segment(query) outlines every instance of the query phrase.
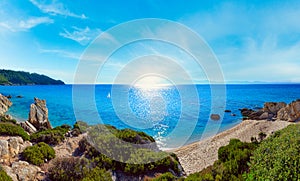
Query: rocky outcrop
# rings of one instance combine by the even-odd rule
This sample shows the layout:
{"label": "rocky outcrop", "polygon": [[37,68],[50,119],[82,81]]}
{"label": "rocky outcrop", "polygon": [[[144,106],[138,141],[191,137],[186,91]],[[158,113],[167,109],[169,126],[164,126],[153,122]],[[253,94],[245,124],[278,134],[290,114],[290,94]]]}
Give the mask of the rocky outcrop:
{"label": "rocky outcrop", "polygon": [[41,180],[38,178],[40,178],[42,173],[40,168],[36,166],[32,165],[27,162],[23,161],[17,161],[19,162],[14,162],[11,167],[5,166],[3,166],[4,171],[14,180],[12,181],[34,181]]}
{"label": "rocky outcrop", "polygon": [[16,159],[17,159],[18,156],[26,147],[31,146],[32,146],[32,143],[28,141],[25,141],[25,143],[21,137],[1,137],[0,144],[0,163],[10,164],[10,162]]}
{"label": "rocky outcrop", "polygon": [[283,102],[266,102],[264,105],[263,111],[266,112],[270,113],[271,114],[276,115],[279,110],[285,107],[286,107],[287,104]]}
{"label": "rocky outcrop", "polygon": [[41,100],[37,98],[34,98],[35,103],[31,104],[30,109],[29,117],[28,121],[38,130],[46,129],[50,129],[52,128],[48,119],[48,110],[46,106],[46,102],[45,100]]}
{"label": "rocky outcrop", "polygon": [[24,121],[26,122],[21,122],[20,125],[24,130],[31,134],[37,132],[37,129],[28,121]]}
{"label": "rocky outcrop", "polygon": [[267,102],[265,103],[263,108],[258,110],[247,109],[247,108],[240,109],[243,119],[258,120],[282,120],[292,122],[300,121],[300,100],[297,100],[287,105],[286,103],[282,102]]}
{"label": "rocky outcrop", "polygon": [[8,109],[12,104],[12,102],[6,97],[0,94],[0,116],[3,116],[8,110]]}
{"label": "rocky outcrop", "polygon": [[277,114],[277,119],[281,120],[285,120],[291,122],[300,121],[300,100],[296,100],[298,101],[294,101],[286,106],[286,107],[280,109]]}

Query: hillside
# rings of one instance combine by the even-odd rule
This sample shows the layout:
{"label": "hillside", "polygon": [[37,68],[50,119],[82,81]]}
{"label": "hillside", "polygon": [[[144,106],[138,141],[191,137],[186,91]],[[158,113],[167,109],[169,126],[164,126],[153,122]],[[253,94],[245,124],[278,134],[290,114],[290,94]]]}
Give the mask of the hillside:
{"label": "hillside", "polygon": [[1,69],[3,70],[0,70],[0,85],[64,85],[64,82],[60,80],[55,80],[47,76],[38,74],[36,73],[32,73],[20,71],[5,70]]}

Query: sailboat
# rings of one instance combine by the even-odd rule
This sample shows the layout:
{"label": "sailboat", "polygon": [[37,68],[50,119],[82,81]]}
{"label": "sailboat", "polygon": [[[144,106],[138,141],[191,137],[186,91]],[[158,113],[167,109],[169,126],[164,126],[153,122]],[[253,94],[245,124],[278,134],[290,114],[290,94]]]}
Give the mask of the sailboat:
{"label": "sailboat", "polygon": [[110,99],[111,98],[111,94],[109,93],[108,92],[107,98]]}

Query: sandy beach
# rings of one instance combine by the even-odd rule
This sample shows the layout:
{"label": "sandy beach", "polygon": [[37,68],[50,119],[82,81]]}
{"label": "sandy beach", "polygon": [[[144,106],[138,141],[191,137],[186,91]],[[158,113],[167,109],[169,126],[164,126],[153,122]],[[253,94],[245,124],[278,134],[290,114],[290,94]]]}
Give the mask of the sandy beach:
{"label": "sandy beach", "polygon": [[178,157],[187,175],[193,173],[198,172],[207,167],[213,164],[217,159],[218,150],[221,146],[225,146],[229,143],[230,139],[235,138],[239,139],[242,141],[250,142],[252,137],[257,137],[260,132],[266,133],[268,137],[270,135],[276,131],[282,129],[292,123],[284,121],[270,121],[262,120],[258,121],[254,120],[245,120],[236,126],[230,129],[220,133],[212,137],[191,144],[172,151],[177,154]]}

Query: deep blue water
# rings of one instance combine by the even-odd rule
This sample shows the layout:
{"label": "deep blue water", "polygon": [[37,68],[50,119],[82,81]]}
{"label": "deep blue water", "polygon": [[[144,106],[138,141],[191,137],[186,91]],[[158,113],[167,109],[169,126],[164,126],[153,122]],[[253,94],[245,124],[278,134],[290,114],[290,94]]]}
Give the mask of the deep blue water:
{"label": "deep blue water", "polygon": [[[85,85],[76,86],[75,93],[72,85],[54,86],[0,86],[0,93],[4,95],[11,95],[13,104],[8,113],[20,120],[26,120],[28,116],[30,104],[33,103],[33,98],[37,97],[41,99],[46,99],[49,112],[49,118],[52,126],[57,126],[63,124],[68,124],[73,125],[76,120],[82,120],[92,124],[103,123],[112,125],[118,128],[131,128],[137,130],[143,131],[153,136],[159,143],[160,147],[175,147],[195,141],[203,138],[203,133],[206,127],[206,135],[214,134],[214,128],[219,132],[228,129],[241,122],[241,116],[238,109],[246,107],[248,108],[263,107],[264,102],[273,101],[283,101],[288,103],[296,99],[300,98],[300,84],[277,85],[226,85],[226,104],[216,105],[222,110],[229,109],[237,116],[232,116],[231,113],[224,113],[222,121],[211,121],[209,118],[211,113],[212,99],[210,85],[196,85],[197,95],[193,94],[192,90],[195,86],[161,87],[157,87],[152,89],[146,88],[131,87],[123,85],[119,85],[113,86],[113,91],[111,85],[98,85],[94,87]],[[17,98],[18,94],[24,98]],[[77,98],[72,98],[73,94]],[[94,95],[90,95],[91,91]]]}

